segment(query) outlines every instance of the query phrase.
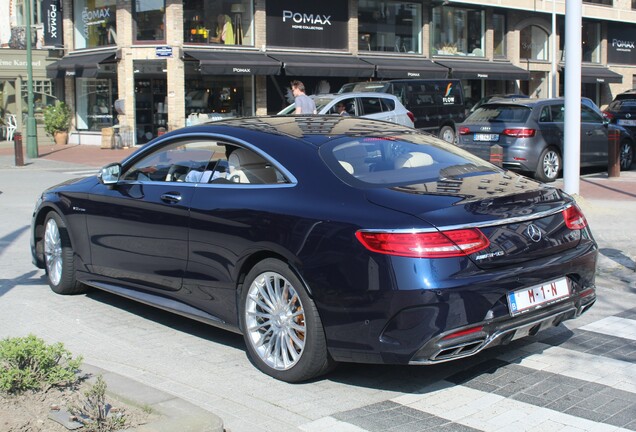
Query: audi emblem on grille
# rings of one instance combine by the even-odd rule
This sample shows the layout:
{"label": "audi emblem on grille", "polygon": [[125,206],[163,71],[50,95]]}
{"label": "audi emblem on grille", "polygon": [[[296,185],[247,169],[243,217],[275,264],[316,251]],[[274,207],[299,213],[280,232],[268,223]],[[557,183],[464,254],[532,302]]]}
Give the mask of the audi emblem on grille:
{"label": "audi emblem on grille", "polygon": [[530,224],[526,229],[525,231],[525,235],[531,240],[536,243],[540,241],[542,237],[542,234],[540,228],[534,224]]}

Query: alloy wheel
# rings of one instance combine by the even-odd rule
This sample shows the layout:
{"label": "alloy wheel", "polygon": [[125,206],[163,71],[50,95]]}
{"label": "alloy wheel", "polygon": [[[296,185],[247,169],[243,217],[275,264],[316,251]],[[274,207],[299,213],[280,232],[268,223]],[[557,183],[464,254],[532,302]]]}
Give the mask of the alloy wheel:
{"label": "alloy wheel", "polygon": [[297,291],[286,278],[275,272],[264,272],[255,278],[250,286],[245,304],[245,315],[246,333],[251,344],[262,361],[274,370],[287,370],[295,366],[302,356],[305,346],[305,340],[307,331],[304,308]]}
{"label": "alloy wheel", "polygon": [[556,179],[560,168],[560,159],[558,154],[554,151],[550,150],[550,151],[546,152],[543,158],[542,165],[543,163],[543,171],[546,178],[551,179]]}
{"label": "alloy wheel", "polygon": [[48,277],[50,281],[53,285],[57,285],[61,282],[63,268],[62,243],[59,228],[56,222],[52,217],[46,223],[44,238],[44,251],[45,261]]}

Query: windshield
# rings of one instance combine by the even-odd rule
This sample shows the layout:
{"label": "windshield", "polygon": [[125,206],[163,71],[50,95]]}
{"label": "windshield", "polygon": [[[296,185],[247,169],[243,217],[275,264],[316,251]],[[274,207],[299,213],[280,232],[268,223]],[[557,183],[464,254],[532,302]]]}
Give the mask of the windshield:
{"label": "windshield", "polygon": [[343,138],[321,147],[320,151],[323,159],[331,168],[334,173],[347,183],[367,187],[379,186],[383,187],[432,182],[467,177],[478,174],[498,172],[499,168],[450,144],[428,135],[417,134],[393,136],[368,136]]}

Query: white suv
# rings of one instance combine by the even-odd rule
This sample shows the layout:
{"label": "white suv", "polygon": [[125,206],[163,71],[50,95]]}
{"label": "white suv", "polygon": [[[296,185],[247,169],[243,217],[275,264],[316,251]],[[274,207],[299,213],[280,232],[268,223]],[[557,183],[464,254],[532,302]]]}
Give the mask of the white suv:
{"label": "white suv", "polygon": [[[387,121],[410,127],[414,127],[414,118],[412,113],[405,108],[396,96],[384,93],[363,92],[359,93],[350,92],[343,94],[319,94],[310,96],[315,102],[318,114],[335,115],[339,115],[335,105],[340,103],[344,104],[346,110],[349,115]],[[278,115],[289,115],[294,113],[295,108],[295,104],[292,104],[287,107],[278,113]]]}

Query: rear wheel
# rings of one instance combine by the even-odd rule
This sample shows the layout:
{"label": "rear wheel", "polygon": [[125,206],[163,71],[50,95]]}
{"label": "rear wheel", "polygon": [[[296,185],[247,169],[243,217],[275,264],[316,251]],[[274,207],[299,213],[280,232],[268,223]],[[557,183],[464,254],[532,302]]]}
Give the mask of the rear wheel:
{"label": "rear wheel", "polygon": [[455,132],[453,128],[449,126],[443,126],[440,130],[439,134],[439,138],[440,138],[445,141],[451,143],[455,143],[456,135],[455,137]]}
{"label": "rear wheel", "polygon": [[56,212],[52,212],[46,217],[43,244],[45,267],[48,282],[52,290],[59,294],[77,294],[85,291],[85,286],[77,281],[75,276],[74,259],[74,252],[71,246],[70,241],[66,227],[60,216]]}
{"label": "rear wheel", "polygon": [[620,170],[630,170],[633,162],[633,143],[629,141],[625,140],[620,145],[619,155],[620,166]]}
{"label": "rear wheel", "polygon": [[547,148],[542,151],[540,156],[538,165],[535,174],[535,178],[544,182],[552,182],[556,180],[562,167],[561,164],[561,157],[558,151],[553,148]]}
{"label": "rear wheel", "polygon": [[302,283],[285,263],[275,259],[265,259],[257,264],[247,275],[241,297],[241,324],[248,353],[252,362],[263,372],[282,381],[291,382],[304,381],[327,372],[333,364],[327,351],[325,334],[316,307]]}

